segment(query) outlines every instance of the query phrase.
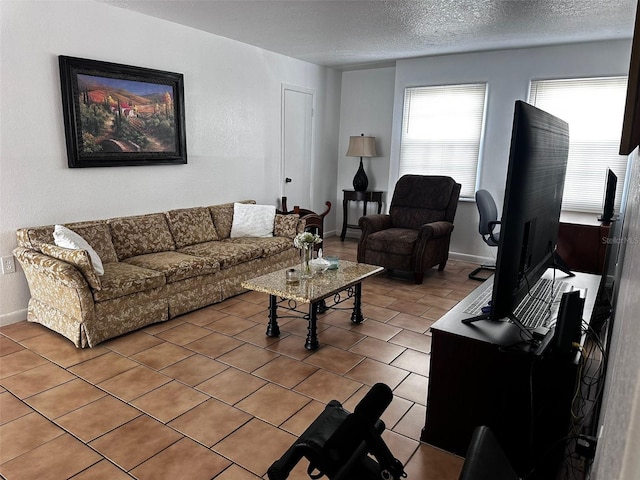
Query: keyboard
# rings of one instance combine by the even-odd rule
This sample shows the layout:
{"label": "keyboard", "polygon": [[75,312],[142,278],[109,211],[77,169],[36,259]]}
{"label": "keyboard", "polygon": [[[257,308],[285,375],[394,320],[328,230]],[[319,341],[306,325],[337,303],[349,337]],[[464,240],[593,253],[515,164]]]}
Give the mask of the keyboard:
{"label": "keyboard", "polygon": [[[541,278],[530,290],[515,309],[514,314],[519,321],[528,329],[534,329],[541,326],[551,326],[557,315],[562,295],[572,288],[570,283],[566,282],[555,282],[551,279]],[[492,297],[493,285],[489,285],[486,289],[481,292],[478,296],[464,311],[464,312],[473,316],[478,316],[483,314],[482,308],[487,306]]]}

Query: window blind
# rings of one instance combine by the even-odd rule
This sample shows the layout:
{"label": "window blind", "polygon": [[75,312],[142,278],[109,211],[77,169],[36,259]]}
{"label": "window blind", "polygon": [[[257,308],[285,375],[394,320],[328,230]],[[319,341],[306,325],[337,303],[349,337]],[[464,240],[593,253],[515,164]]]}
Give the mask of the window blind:
{"label": "window blind", "polygon": [[399,172],[399,176],[406,174],[441,175],[450,176],[462,185],[461,197],[474,198],[484,115],[487,83],[420,87],[405,88]]}
{"label": "window blind", "polygon": [[618,177],[616,196],[616,209],[619,209],[628,157],[618,155],[626,97],[627,77],[604,77],[598,78],[564,79],[531,81],[530,103],[564,120],[569,123],[570,141],[569,154],[562,209],[583,212],[601,212],[606,184],[606,168],[611,168]]}

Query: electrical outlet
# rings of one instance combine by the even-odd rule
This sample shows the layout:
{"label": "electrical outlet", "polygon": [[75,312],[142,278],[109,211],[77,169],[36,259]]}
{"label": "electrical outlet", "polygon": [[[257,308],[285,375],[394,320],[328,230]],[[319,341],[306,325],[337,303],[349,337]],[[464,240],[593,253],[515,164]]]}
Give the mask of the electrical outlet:
{"label": "electrical outlet", "polygon": [[1,265],[2,273],[5,274],[15,273],[15,260],[13,256],[6,256],[1,258]]}

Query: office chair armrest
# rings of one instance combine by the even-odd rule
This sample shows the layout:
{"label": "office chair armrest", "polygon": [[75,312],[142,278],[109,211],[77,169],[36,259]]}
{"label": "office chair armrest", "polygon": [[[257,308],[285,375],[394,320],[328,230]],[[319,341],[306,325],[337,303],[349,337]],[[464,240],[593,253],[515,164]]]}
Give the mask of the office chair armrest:
{"label": "office chair armrest", "polygon": [[419,229],[418,239],[423,239],[438,238],[450,235],[453,230],[454,226],[452,223],[445,221],[437,221],[431,223],[422,225]]}
{"label": "office chair armrest", "polygon": [[489,236],[492,241],[497,244],[499,243],[499,239],[494,236],[494,231],[495,227],[501,225],[501,221],[491,221],[488,223],[489,231]]}
{"label": "office chair armrest", "polygon": [[391,228],[392,224],[390,215],[386,214],[375,214],[364,216],[359,218],[358,224],[362,230],[362,237],[375,232],[386,229]]}

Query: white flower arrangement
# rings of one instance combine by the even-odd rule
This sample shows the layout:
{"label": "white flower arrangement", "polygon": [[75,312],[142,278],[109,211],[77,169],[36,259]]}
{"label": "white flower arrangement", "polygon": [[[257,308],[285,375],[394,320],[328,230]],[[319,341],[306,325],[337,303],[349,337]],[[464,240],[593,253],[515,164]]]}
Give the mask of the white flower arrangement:
{"label": "white flower arrangement", "polygon": [[322,238],[317,234],[309,232],[303,232],[298,234],[297,234],[293,241],[295,247],[299,249],[310,249],[313,245],[318,244],[322,242]]}

